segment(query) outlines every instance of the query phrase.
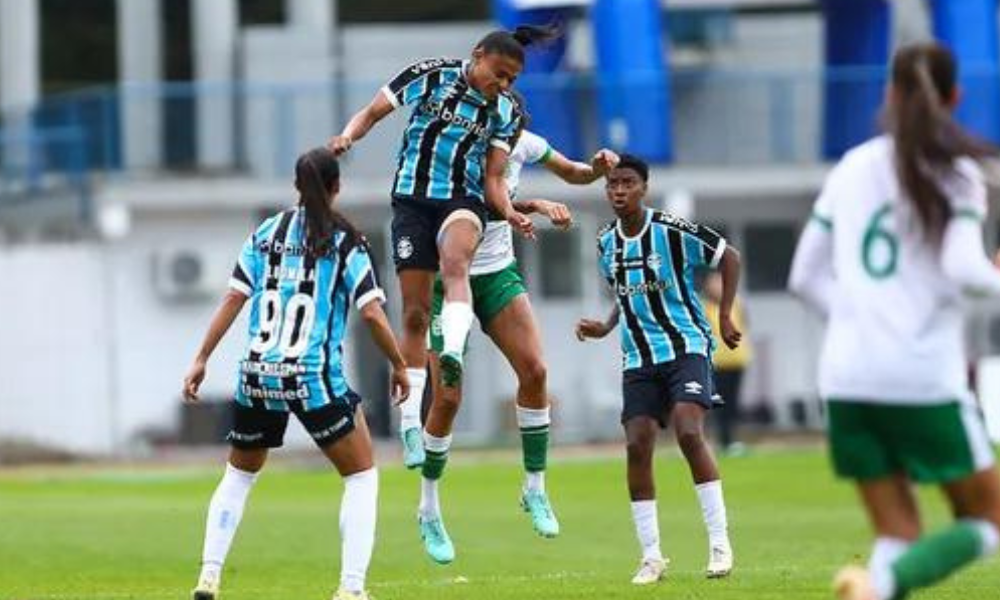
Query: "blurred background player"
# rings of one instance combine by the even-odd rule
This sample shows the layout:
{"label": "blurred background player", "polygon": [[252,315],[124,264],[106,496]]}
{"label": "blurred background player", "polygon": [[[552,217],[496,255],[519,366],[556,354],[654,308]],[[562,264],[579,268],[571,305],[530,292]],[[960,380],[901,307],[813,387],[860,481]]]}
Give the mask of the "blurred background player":
{"label": "blurred background player", "polygon": [[623,359],[623,407],[621,419],[626,433],[628,469],[627,474],[633,517],[643,556],[632,583],[642,585],[658,582],[665,574],[667,562],[661,553],[652,460],[658,431],[670,423],[691,471],[709,538],[708,577],[724,577],[732,570],[733,560],[720,475],[704,433],[705,414],[712,406],[712,371],[709,359],[714,341],[696,292],[693,271],[701,266],[722,271],[723,289],[718,315],[723,342],[735,348],[742,337],[731,316],[740,270],[740,255],[714,231],[663,212],[644,207],[643,200],[648,189],[648,165],[636,157],[622,153],[617,166],[607,175],[607,199],[617,218],[598,234],[598,262],[601,273],[616,295],[616,306],[606,321],[583,319],[576,326],[577,339],[603,338],[619,324]]}
{"label": "blurred background player", "polygon": [[[533,528],[544,537],[555,537],[559,532],[559,524],[548,499],[545,483],[550,420],[550,409],[546,384],[546,366],[542,353],[541,337],[514,253],[512,229],[507,222],[493,219],[488,222],[483,241],[477,250],[471,268],[472,306],[483,329],[508,360],[518,379],[516,418],[521,436],[525,476],[520,503],[532,519]],[[427,453],[423,463],[420,508],[421,531],[427,553],[438,563],[450,563],[455,557],[454,547],[443,524],[438,487],[448,456],[453,422],[462,399],[461,385],[443,386],[437,360],[445,348],[440,321],[444,294],[441,279],[435,281],[430,334],[431,369],[434,398],[424,432]],[[527,164],[540,164],[570,184],[589,184],[601,177],[617,162],[617,155],[605,148],[595,154],[590,164],[569,160],[543,138],[527,130],[522,130],[508,159],[506,181],[510,197],[516,197],[521,168]],[[556,227],[569,228],[572,216],[565,205],[541,199],[514,201],[515,208],[525,214],[538,213],[548,218]],[[415,399],[402,404],[401,435],[406,440],[408,429],[420,425],[419,404]],[[522,98],[518,98],[524,127],[529,121]]]}
{"label": "blurred background player", "polygon": [[245,242],[230,281],[230,288],[210,322],[209,328],[184,382],[183,396],[196,402],[208,360],[249,298],[251,305],[248,348],[240,365],[233,428],[228,437],[231,447],[225,474],[209,504],[200,577],[193,594],[194,600],[214,600],[218,597],[222,569],[249,494],[270,448],[281,447],[290,412],[294,413],[343,478],[345,487],[341,507],[342,562],[341,581],[334,600],[361,600],[367,598],[364,585],[375,536],[378,478],[373,459],[372,444],[358,396],[349,387],[342,373],[342,346],[349,306],[358,309],[378,347],[392,363],[392,389],[397,399],[405,398],[409,391],[403,358],[381,306],[384,299],[365,241],[350,222],[332,208],[340,189],[338,162],[331,151],[318,147],[299,157],[295,167],[295,185],[300,195],[297,206],[265,220]]}
{"label": "blurred background player", "polygon": [[[737,440],[735,433],[740,419],[740,396],[744,374],[752,358],[751,343],[742,343],[733,349],[724,343],[715,345],[711,356],[714,373],[715,392],[720,396],[722,402],[715,405],[710,417],[714,424],[718,439],[717,444],[727,455],[739,455],[745,452],[745,445]],[[723,282],[720,273],[712,271],[708,273],[704,278],[702,302],[705,315],[710,325],[714,337],[718,342],[723,340],[718,319],[719,308],[723,294]],[[737,330],[745,333],[747,329],[742,304],[736,296],[730,312],[732,321]]]}
{"label": "blurred background player", "polygon": [[[403,323],[402,350],[407,363],[413,402],[420,403],[426,382],[426,347],[434,273],[440,270],[446,296],[441,316],[444,347],[441,357],[445,383],[456,386],[461,377],[464,346],[474,317],[469,279],[469,267],[487,221],[487,207],[524,234],[533,236],[531,219],[512,208],[503,177],[520,118],[515,103],[508,91],[524,65],[524,47],[557,35],[554,29],[524,26],[513,32],[500,30],[489,33],[473,49],[471,59],[429,58],[404,69],[377,93],[369,104],[352,117],[341,134],[330,140],[329,145],[338,155],[345,152],[377,123],[401,105],[415,105],[403,135],[392,193],[392,242],[402,298]],[[418,422],[403,432],[403,441],[410,465],[422,464],[423,445]]]}
{"label": "blurred background player", "polygon": [[[944,47],[929,43],[904,47],[894,55],[885,103],[887,133],[851,150],[830,173],[795,254],[789,287],[827,317],[827,329],[820,363],[819,390],[828,407],[830,449],[836,474],[855,481],[876,536],[868,568],[846,567],[835,578],[835,592],[843,600],[898,600],[997,550],[1000,524],[1000,487],[991,446],[967,382],[961,292],[1000,296],[1000,274],[983,253],[982,223],[987,211],[983,174],[969,157],[982,157],[992,150],[966,135],[949,116],[959,99],[955,59]],[[912,483],[940,484],[957,520],[937,533],[923,534]]]}

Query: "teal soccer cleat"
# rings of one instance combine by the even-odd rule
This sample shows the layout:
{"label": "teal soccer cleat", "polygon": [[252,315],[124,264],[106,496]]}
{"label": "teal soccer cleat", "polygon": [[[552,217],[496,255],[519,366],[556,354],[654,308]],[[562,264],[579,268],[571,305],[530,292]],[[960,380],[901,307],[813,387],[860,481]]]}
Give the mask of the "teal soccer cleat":
{"label": "teal soccer cleat", "polygon": [[524,510],[530,514],[533,526],[536,532],[543,537],[548,538],[553,538],[559,535],[560,527],[545,492],[540,490],[527,490],[522,494],[521,504]]}
{"label": "teal soccer cleat", "polygon": [[436,562],[440,564],[450,564],[455,558],[455,552],[454,547],[440,517],[426,518],[422,516],[418,516],[420,532],[427,554]]}

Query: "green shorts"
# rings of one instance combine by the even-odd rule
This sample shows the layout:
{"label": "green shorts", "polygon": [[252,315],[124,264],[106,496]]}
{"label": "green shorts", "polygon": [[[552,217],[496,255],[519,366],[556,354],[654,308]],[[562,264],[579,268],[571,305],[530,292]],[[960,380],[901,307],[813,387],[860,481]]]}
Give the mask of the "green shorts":
{"label": "green shorts", "polygon": [[994,465],[994,452],[988,438],[983,420],[976,406],[958,402],[930,405],[874,403],[831,399],[828,403],[828,435],[834,469],[839,476],[863,481],[883,478],[901,472],[920,483],[943,483],[961,479]]}
{"label": "green shorts", "polygon": [[[515,261],[503,269],[492,273],[470,276],[470,283],[474,312],[484,330],[492,319],[518,296],[528,291]],[[441,312],[444,300],[443,282],[438,275],[434,284],[432,304],[431,324],[428,334],[428,348],[438,354],[443,351],[443,339],[441,323]]]}

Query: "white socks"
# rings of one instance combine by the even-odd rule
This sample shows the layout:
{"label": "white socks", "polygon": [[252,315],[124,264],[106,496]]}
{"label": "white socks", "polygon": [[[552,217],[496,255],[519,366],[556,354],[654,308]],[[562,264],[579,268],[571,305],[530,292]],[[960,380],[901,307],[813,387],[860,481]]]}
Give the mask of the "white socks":
{"label": "white socks", "polygon": [[660,545],[657,505],[656,500],[635,501],[631,502],[632,513],[637,535],[642,551],[643,560],[663,560]]}
{"label": "white socks", "polygon": [[438,490],[438,483],[452,440],[452,436],[438,437],[432,435],[425,430],[423,433],[424,445],[427,457],[424,467],[424,473],[433,472],[433,477],[421,476],[421,496],[418,511],[421,516],[427,518],[435,518],[440,517],[441,511]]}
{"label": "white socks", "polygon": [[474,318],[474,314],[471,304],[464,302],[449,302],[445,301],[441,311],[441,321],[443,340],[443,352],[460,355],[463,353],[468,335]]}
{"label": "white socks", "polygon": [[240,522],[247,498],[257,478],[257,474],[240,470],[227,463],[225,472],[210,501],[207,517],[202,559],[202,578],[218,579]]}
{"label": "white socks", "polygon": [[700,503],[707,532],[710,546],[728,546],[728,528],[726,510],[723,495],[721,480],[717,480],[695,485],[695,489]]}
{"label": "white socks", "polygon": [[352,592],[361,592],[364,588],[366,573],[371,559],[375,536],[378,492],[378,476],[377,469],[373,467],[367,470],[343,478],[345,488],[342,498],[339,522],[342,541],[341,576],[340,588]]}
{"label": "white socks", "polygon": [[399,429],[401,433],[409,429],[421,427],[421,406],[426,384],[427,373],[425,369],[411,368],[407,368],[406,371],[410,386],[410,394],[404,402],[400,404],[400,420]]}
{"label": "white socks", "polygon": [[891,598],[895,591],[895,583],[891,568],[892,564],[909,549],[910,543],[906,539],[887,537],[877,537],[874,543],[870,558],[867,566],[872,579],[872,584],[880,598]]}

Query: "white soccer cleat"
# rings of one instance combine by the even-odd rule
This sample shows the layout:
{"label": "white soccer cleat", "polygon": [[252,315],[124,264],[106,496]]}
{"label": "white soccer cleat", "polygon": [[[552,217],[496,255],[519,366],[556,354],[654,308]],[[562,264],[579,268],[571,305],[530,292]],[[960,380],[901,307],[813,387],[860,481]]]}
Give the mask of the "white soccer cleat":
{"label": "white soccer cleat", "polygon": [[218,600],[219,596],[220,581],[218,577],[202,575],[199,579],[198,583],[192,592],[192,600]]}
{"label": "white soccer cleat", "polygon": [[733,553],[730,545],[727,541],[725,544],[715,545],[710,548],[709,561],[705,571],[708,578],[720,578],[728,576],[733,568]]}
{"label": "white soccer cleat", "polygon": [[373,600],[365,591],[352,592],[341,588],[337,590],[331,600]]}
{"label": "white soccer cleat", "polygon": [[668,564],[668,559],[644,559],[636,573],[631,580],[632,584],[639,585],[650,585],[658,582],[665,577]]}
{"label": "white soccer cleat", "polygon": [[879,600],[869,574],[866,568],[852,565],[842,568],[835,577],[833,583],[833,590],[838,600]]}

